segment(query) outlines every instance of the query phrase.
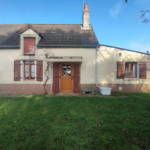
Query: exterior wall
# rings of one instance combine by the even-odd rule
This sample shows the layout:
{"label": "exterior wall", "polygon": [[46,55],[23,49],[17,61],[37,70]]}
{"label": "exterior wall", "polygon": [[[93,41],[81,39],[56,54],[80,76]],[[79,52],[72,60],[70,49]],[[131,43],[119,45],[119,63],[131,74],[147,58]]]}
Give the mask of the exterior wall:
{"label": "exterior wall", "polygon": [[[43,84],[46,79],[46,78],[43,74],[43,81],[40,82],[35,80],[33,81],[25,81],[24,78],[24,65],[23,61],[21,61],[21,81],[14,81],[14,61],[16,60],[33,60],[31,59],[37,60],[41,60],[38,56],[38,51],[36,46],[35,51],[35,56],[24,56],[24,37],[35,37],[36,39],[36,43],[37,45],[40,39],[41,39],[38,34],[33,31],[30,29],[29,29],[20,35],[20,49],[0,49],[0,94],[7,93],[44,93],[44,91]],[[46,87],[48,93],[51,93],[52,85],[50,81],[48,81]],[[45,69],[46,71],[46,63],[44,60],[43,65],[43,73]],[[36,64],[36,61],[35,62]],[[36,73],[36,70],[35,71]]]}
{"label": "exterior wall", "polygon": [[[45,50],[50,53],[52,53],[56,56],[82,56],[83,61],[80,67],[80,91],[84,87],[93,87],[98,93],[98,88],[94,85],[96,84],[95,75],[96,70],[95,66],[96,62],[96,48],[42,48],[36,49],[35,56],[23,56],[23,37],[36,37],[36,44],[39,42],[40,38],[33,30],[28,30],[21,35],[21,45],[20,49],[1,49],[0,52],[0,94],[3,93],[44,93],[43,85],[46,78],[44,72],[46,70],[47,62],[45,56]],[[135,52],[104,46],[101,46],[98,50],[98,68],[97,72],[98,76],[98,86],[107,86],[112,87],[112,91],[118,91],[120,86],[122,88],[122,92],[133,92],[150,91],[150,55],[143,54]],[[143,62],[147,62],[147,75],[146,79],[138,79],[134,80],[122,79],[117,79],[116,75],[117,71],[117,61]],[[40,82],[35,80],[33,81],[24,81],[24,75],[23,60],[43,60],[43,77],[43,81]],[[14,60],[22,60],[21,71],[21,77],[22,77],[21,81],[14,81]],[[48,93],[52,93],[53,76],[53,72],[52,67],[50,77],[47,83],[47,87]],[[122,52],[122,57],[118,57],[118,53]]]}
{"label": "exterior wall", "polygon": [[[30,56],[24,56],[22,52],[23,52],[23,48],[18,49],[8,49],[0,50],[0,58],[1,56],[0,63],[0,94],[5,93],[44,93],[43,85],[46,78],[44,74],[44,72],[46,69],[47,63],[45,57],[45,50],[48,52],[54,53],[55,56],[82,56],[83,60],[83,61],[80,67],[81,72],[80,73],[80,84],[91,84],[95,83],[95,49],[93,48],[66,48],[46,48],[36,49],[36,56],[32,56],[30,59]],[[17,60],[43,60],[43,81],[40,82],[35,80],[33,81],[25,81],[24,78],[24,68],[23,61],[21,61],[21,81],[14,81],[14,61]],[[52,92],[53,76],[53,71],[51,67],[51,71],[50,78],[47,83],[48,92],[50,93]]]}
{"label": "exterior wall", "polygon": [[[29,93],[40,94],[45,93],[43,86],[43,84],[0,84],[0,94],[15,93]],[[46,87],[47,92],[50,93],[51,93],[51,84],[47,84]]]}
{"label": "exterior wall", "polygon": [[[112,90],[115,91],[119,91],[119,87],[122,87],[122,92],[141,92],[150,91],[150,55],[148,55],[131,51],[123,50],[111,47],[103,46],[101,46],[98,50],[98,84],[102,86],[107,86],[112,87]],[[132,62],[147,62],[147,72],[146,79],[136,79],[130,80],[132,79],[117,79],[117,61]],[[119,57],[118,53],[122,53],[122,57]]]}
{"label": "exterior wall", "polygon": [[[43,74],[43,81],[40,82],[35,80],[33,81],[25,81],[24,78],[24,71],[23,66],[24,68],[23,62],[21,62],[21,81],[14,81],[14,61],[17,60],[22,59],[22,57],[27,60],[30,60],[30,58],[29,56],[20,56],[20,53],[21,49],[15,50],[8,50],[4,49],[6,50],[0,50],[0,94],[3,93],[12,93],[10,92],[16,93],[20,92],[21,93],[44,93],[43,84],[46,79],[46,78]],[[48,90],[49,94],[51,91],[51,85],[50,79],[47,84],[49,85]],[[46,71],[46,62],[43,62],[43,73],[45,69]],[[34,57],[33,55],[33,59],[37,57],[36,56]]]}
{"label": "exterior wall", "polygon": [[52,53],[56,56],[82,56],[83,60],[83,61],[80,67],[80,84],[91,84],[95,83],[95,48],[48,48],[46,49],[42,48],[44,49],[38,49],[38,54],[40,59],[44,59],[45,57],[41,56],[44,54],[44,50],[48,51],[46,52],[50,52]]}

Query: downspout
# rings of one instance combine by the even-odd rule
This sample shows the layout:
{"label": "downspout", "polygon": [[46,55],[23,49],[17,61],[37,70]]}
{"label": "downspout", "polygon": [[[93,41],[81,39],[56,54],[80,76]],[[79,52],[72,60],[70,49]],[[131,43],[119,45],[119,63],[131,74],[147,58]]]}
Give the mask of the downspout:
{"label": "downspout", "polygon": [[97,59],[98,49],[98,45],[96,48],[96,87],[99,88],[99,86],[97,84]]}
{"label": "downspout", "polygon": [[[100,89],[99,90],[100,94],[105,95],[110,95],[111,94],[111,90],[112,88],[107,87],[107,90],[106,87],[102,87],[98,86],[97,83],[97,61],[98,49],[98,45],[96,48],[96,87]],[[103,89],[105,88],[105,90]],[[100,45],[99,46],[100,48]]]}

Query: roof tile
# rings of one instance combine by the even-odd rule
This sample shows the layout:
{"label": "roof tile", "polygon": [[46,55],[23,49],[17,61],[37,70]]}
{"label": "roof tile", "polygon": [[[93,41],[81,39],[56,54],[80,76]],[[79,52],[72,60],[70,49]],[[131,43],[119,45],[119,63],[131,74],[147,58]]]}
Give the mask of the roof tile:
{"label": "roof tile", "polygon": [[[91,25],[91,29],[86,29],[88,30],[82,29],[80,24],[75,25],[71,24],[67,25],[69,24],[63,25],[65,24],[30,24],[31,29],[33,29],[38,32],[41,36],[42,37],[38,44],[43,45],[78,45],[76,46],[85,45],[97,45],[99,44]],[[0,27],[0,46],[19,46],[20,44],[20,33],[26,29],[29,25],[27,24],[5,24],[7,25],[1,24]]]}

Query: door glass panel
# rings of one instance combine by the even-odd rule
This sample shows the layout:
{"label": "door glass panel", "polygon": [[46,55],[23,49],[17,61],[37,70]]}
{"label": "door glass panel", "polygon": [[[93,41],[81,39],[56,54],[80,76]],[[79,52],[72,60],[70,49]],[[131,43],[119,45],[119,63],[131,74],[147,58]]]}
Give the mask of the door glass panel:
{"label": "door glass panel", "polygon": [[67,65],[67,69],[71,69],[71,66],[69,65]]}
{"label": "door glass panel", "polygon": [[63,65],[63,76],[71,76],[71,65]]}
{"label": "door glass panel", "polygon": [[63,71],[63,76],[66,76],[66,71]]}
{"label": "door glass panel", "polygon": [[71,65],[67,65],[67,76],[71,76]]}
{"label": "door glass panel", "polygon": [[67,76],[71,76],[71,71],[67,71]]}
{"label": "door glass panel", "polygon": [[67,67],[66,65],[63,65],[63,70],[66,71]]}

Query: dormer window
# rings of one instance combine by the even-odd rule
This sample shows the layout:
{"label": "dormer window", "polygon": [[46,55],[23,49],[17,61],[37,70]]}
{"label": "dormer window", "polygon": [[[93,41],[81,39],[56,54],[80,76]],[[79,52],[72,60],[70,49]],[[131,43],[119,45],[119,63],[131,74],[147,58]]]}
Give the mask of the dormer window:
{"label": "dormer window", "polygon": [[27,55],[35,55],[35,47],[36,49],[35,44],[35,38],[29,37],[25,37],[24,40],[24,54]]}

